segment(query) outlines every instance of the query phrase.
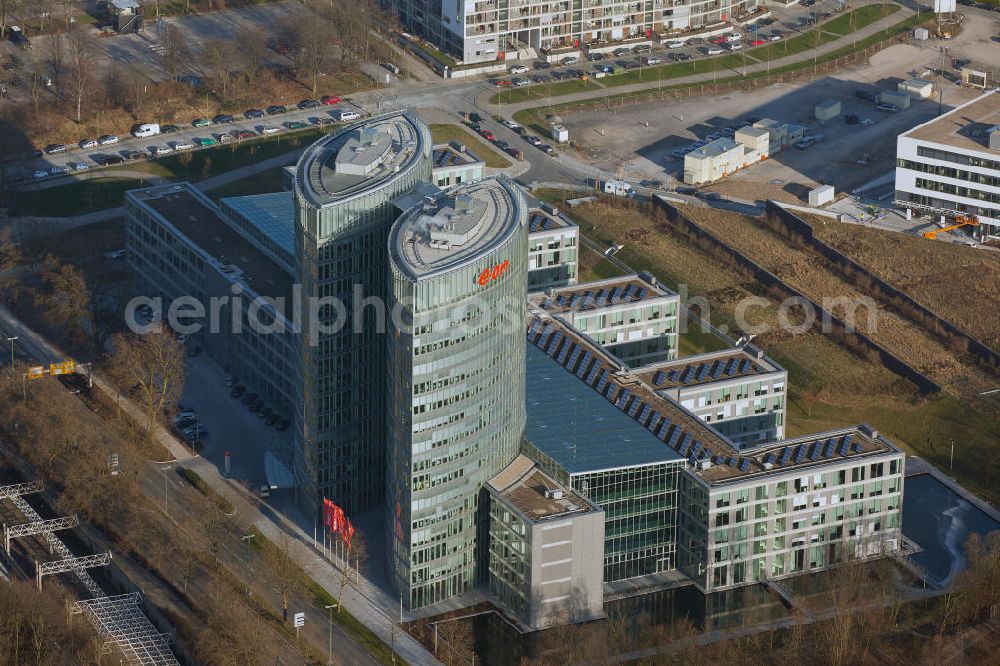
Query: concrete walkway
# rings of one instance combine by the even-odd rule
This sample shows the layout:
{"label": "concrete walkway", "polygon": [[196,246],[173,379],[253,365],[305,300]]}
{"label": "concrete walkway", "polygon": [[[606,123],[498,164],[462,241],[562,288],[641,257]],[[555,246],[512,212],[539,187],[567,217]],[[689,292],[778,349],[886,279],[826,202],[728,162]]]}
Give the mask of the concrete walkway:
{"label": "concrete walkway", "polygon": [[[835,40],[826,43],[816,48],[766,62],[751,62],[752,55],[747,58],[746,74],[763,73],[786,66],[809,61],[824,54],[832,52],[883,31],[915,14],[914,10],[902,6],[899,11]],[[593,101],[606,97],[634,93],[648,92],[655,89],[658,82],[651,80],[642,83],[618,86],[609,86],[598,89],[552,97],[553,104]],[[664,79],[660,83],[665,87],[683,84],[712,83],[714,79],[724,79],[744,72],[741,67],[687,76]],[[544,98],[502,105],[504,115],[512,117],[518,111],[548,106]],[[476,97],[476,106],[483,111],[497,110],[497,105],[488,101],[499,89],[484,91]]]}
{"label": "concrete walkway", "polygon": [[[324,557],[320,549],[314,545],[313,536],[305,532],[296,521],[261,502],[240,485],[223,477],[215,465],[191,453],[163,427],[156,427],[155,438],[178,462],[193,470],[220,495],[232,502],[240,521],[254,523],[263,535],[274,543],[280,543],[283,534],[290,537],[288,556],[335,599],[339,597],[341,576],[334,563]],[[352,573],[351,580],[343,594],[343,607],[411,664],[440,664],[418,641],[399,629],[398,603],[364,578]],[[18,335],[18,345],[39,362],[50,363],[68,358],[65,354],[15,317],[4,305],[0,303],[0,327],[9,336]],[[141,407],[122,397],[122,408],[135,420],[144,424],[146,417]],[[94,385],[116,400],[117,392],[99,375],[94,375]]]}

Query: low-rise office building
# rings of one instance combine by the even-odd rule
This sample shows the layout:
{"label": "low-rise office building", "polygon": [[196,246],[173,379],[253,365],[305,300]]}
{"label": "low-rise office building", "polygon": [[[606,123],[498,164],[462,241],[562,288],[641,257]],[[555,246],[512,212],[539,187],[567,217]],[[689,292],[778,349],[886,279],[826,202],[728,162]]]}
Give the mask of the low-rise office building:
{"label": "low-rise office building", "polygon": [[675,358],[677,354],[679,295],[666,288],[647,272],[532,293],[529,299],[531,305],[565,321],[626,364],[634,366]]}
{"label": "low-rise office building", "polygon": [[447,143],[434,145],[432,155],[433,165],[432,182],[439,187],[444,188],[471,182],[481,179],[484,175],[485,161],[473,153],[464,144],[454,141]]}
{"label": "low-rise office building", "polygon": [[755,346],[747,345],[739,348],[706,353],[677,360],[646,365],[632,370],[661,395],[678,403],[741,448],[784,438],[787,372]]}
{"label": "low-rise office building", "polygon": [[[268,237],[269,227],[241,230],[230,223],[229,218],[209,198],[187,182],[135,190],[125,193],[127,259],[136,274],[141,294],[162,299],[164,318],[171,303],[183,299],[200,304],[206,312],[190,344],[199,344],[271,408],[287,419],[293,416],[296,395],[292,384],[294,353],[291,274],[244,235]],[[219,304],[213,315],[212,302]]]}
{"label": "low-rise office building", "polygon": [[990,129],[1000,124],[1000,94],[993,91],[899,135],[897,142],[897,165],[895,175],[895,204],[906,210],[909,216],[913,211],[952,219],[957,216],[976,217],[979,224],[972,231],[979,238],[1000,237],[1000,133]]}
{"label": "low-rise office building", "polygon": [[539,202],[533,202],[529,208],[529,265],[528,286],[529,292],[555,287],[573,285],[578,282],[579,231],[578,226],[562,215],[559,211]]}
{"label": "low-rise office building", "polygon": [[519,456],[485,485],[490,497],[488,584],[490,591],[512,616],[527,630],[536,630],[551,626],[595,619],[603,616],[603,566],[604,518],[603,511],[580,494],[554,480],[524,455]]}
{"label": "low-rise office building", "polygon": [[900,549],[904,454],[867,425],[788,440],[741,454],[718,455],[689,466],[683,476],[679,534],[680,569],[705,593],[831,568],[848,561],[888,555]]}

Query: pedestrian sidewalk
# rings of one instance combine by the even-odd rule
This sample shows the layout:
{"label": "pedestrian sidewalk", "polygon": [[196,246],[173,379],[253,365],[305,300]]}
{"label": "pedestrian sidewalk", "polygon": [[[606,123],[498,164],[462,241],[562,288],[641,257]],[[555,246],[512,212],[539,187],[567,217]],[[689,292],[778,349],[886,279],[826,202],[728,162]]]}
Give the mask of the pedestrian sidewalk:
{"label": "pedestrian sidewalk", "polygon": [[[333,562],[325,558],[313,540],[313,536],[306,533],[295,520],[262,503],[242,486],[223,477],[215,465],[190,452],[164,428],[156,426],[155,437],[179,462],[192,469],[216,492],[231,502],[242,522],[252,522],[271,543],[280,543],[283,535],[290,536],[289,555],[308,575],[334,598],[340,595],[340,575]],[[352,572],[351,581],[344,590],[342,606],[410,664],[441,664],[422,645],[399,627],[398,602],[368,580]],[[0,326],[8,336],[16,335],[20,346],[39,362],[48,363],[64,360],[68,356],[20,321],[6,306],[0,303]],[[120,403],[125,411],[140,422],[146,422],[142,408],[123,396]],[[113,399],[118,399],[117,392],[101,375],[93,375],[94,385]],[[307,609],[307,616],[319,622],[323,617],[312,609]]]}

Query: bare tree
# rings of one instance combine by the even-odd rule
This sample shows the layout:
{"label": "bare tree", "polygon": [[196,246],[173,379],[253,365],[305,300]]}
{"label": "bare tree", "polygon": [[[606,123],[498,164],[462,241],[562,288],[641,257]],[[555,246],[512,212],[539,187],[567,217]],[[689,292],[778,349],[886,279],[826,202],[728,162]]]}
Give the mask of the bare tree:
{"label": "bare tree", "polygon": [[94,51],[91,39],[84,32],[80,27],[68,33],[67,61],[69,78],[69,91],[75,103],[76,122],[81,123],[84,101],[93,91],[95,80],[93,71]]}
{"label": "bare tree", "polygon": [[217,92],[220,93],[220,98],[225,102],[228,98],[228,90],[231,78],[239,63],[239,54],[235,45],[232,40],[222,39],[213,39],[205,42],[201,52],[201,61],[208,70],[215,83]]}
{"label": "bare tree", "polygon": [[248,83],[253,85],[268,56],[267,41],[267,35],[265,31],[257,26],[247,25],[242,25],[236,35],[236,40],[245,68],[244,72]]}
{"label": "bare tree", "polygon": [[78,268],[70,264],[62,264],[49,254],[42,265],[43,290],[38,299],[43,308],[50,324],[64,329],[73,337],[82,338],[86,335],[87,317],[91,301],[91,293],[84,277]]}
{"label": "bare tree", "polygon": [[63,36],[61,32],[54,32],[49,37],[48,63],[51,73],[51,80],[57,88],[59,87],[64,65]]}
{"label": "bare tree", "polygon": [[20,283],[17,272],[23,260],[20,245],[14,241],[12,230],[8,227],[0,231],[0,288],[6,290]]}
{"label": "bare tree", "polygon": [[12,17],[17,14],[19,10],[23,7],[25,0],[0,0],[0,36],[5,35],[8,24]]}
{"label": "bare tree", "polygon": [[[343,605],[342,601],[345,589],[355,571],[359,574],[364,569],[367,559],[367,550],[366,541],[361,531],[355,530],[351,539],[341,538],[345,548],[346,562],[344,566],[337,570],[339,587],[337,602],[337,613],[341,611]],[[352,563],[356,570],[352,572]]]}
{"label": "bare tree", "polygon": [[269,582],[280,595],[283,612],[283,619],[287,620],[287,610],[290,596],[304,587],[303,571],[289,556],[290,538],[287,534],[282,534],[278,544],[267,542],[263,550],[263,558],[268,563]]}
{"label": "bare tree", "polygon": [[168,79],[172,81],[177,79],[181,65],[190,58],[190,51],[184,33],[175,25],[171,23],[168,27],[161,43],[163,47],[162,54],[164,69]]}
{"label": "bare tree", "polygon": [[184,359],[183,346],[169,330],[162,326],[152,332],[137,336],[122,334],[115,336],[113,343],[114,351],[109,360],[110,374],[121,392],[133,390],[138,400],[147,413],[146,440],[151,440],[157,421],[180,396],[184,379]]}
{"label": "bare tree", "polygon": [[43,82],[44,62],[42,58],[39,54],[33,52],[27,55],[21,62],[21,70],[31,98],[35,115],[37,116],[40,110],[40,102],[41,94],[45,87]]}
{"label": "bare tree", "polygon": [[294,64],[299,78],[308,78],[313,96],[318,92],[318,78],[325,70],[330,63],[331,43],[326,26],[308,13],[304,13],[292,26],[291,41]]}

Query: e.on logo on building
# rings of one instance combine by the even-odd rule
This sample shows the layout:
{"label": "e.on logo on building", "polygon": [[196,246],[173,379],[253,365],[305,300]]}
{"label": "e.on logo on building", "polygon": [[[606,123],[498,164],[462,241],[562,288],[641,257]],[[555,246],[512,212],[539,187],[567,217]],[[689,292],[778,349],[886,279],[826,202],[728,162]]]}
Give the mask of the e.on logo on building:
{"label": "e.on logo on building", "polygon": [[477,281],[480,286],[486,286],[492,281],[496,280],[506,273],[509,267],[509,260],[505,260],[502,264],[495,265],[492,269],[488,268],[484,269],[480,274]]}

